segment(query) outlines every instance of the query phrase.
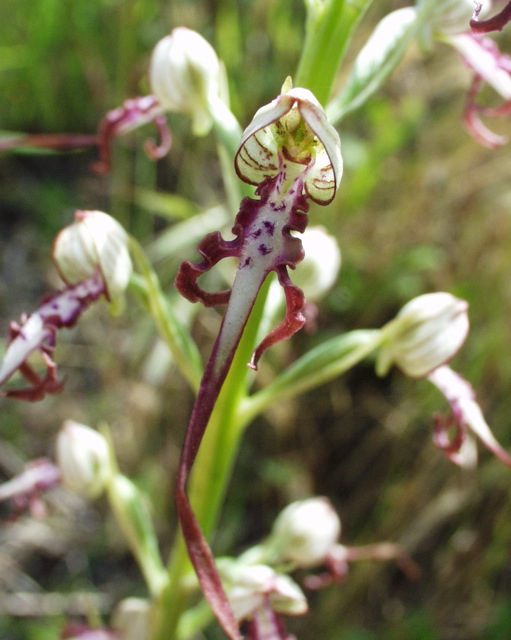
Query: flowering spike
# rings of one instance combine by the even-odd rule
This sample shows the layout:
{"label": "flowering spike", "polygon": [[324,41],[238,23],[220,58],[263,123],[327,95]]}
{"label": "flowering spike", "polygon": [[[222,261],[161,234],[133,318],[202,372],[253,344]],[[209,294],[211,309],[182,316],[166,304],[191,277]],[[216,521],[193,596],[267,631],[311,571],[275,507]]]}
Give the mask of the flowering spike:
{"label": "flowering spike", "polygon": [[[211,305],[228,303],[221,327],[204,374],[186,433],[180,462],[176,492],[176,504],[187,548],[204,593],[224,630],[231,640],[240,638],[238,624],[231,610],[216,569],[213,556],[190,505],[186,491],[186,484],[207,425],[261,286],[271,271],[275,272],[286,294],[287,317],[256,349],[249,365],[255,369],[262,353],[270,346],[296,332],[305,322],[303,292],[289,280],[288,268],[294,268],[303,258],[303,245],[291,232],[303,233],[307,225],[308,198],[324,206],[333,199],[342,174],[342,164],[339,135],[327,121],[323,110],[313,95],[305,89],[290,89],[258,112],[243,135],[235,161],[236,170],[241,179],[257,185],[256,199],[245,198],[241,203],[233,229],[235,240],[225,241],[219,233],[210,234],[198,247],[203,261],[195,264],[187,262],[182,264],[176,278],[176,287],[187,299]],[[197,282],[199,276],[208,271],[223,257],[237,257],[239,265],[231,291],[211,294],[202,290]]]}

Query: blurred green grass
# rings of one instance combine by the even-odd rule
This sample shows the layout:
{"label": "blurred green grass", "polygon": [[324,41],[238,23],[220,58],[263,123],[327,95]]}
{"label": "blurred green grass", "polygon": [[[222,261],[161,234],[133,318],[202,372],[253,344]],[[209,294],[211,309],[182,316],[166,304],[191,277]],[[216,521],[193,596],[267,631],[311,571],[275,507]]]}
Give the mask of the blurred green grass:
{"label": "blurred green grass", "polygon": [[[276,513],[287,501],[312,493],[328,494],[342,514],[345,544],[363,544],[385,539],[405,542],[424,571],[421,581],[410,584],[394,566],[354,566],[346,583],[313,596],[312,615],[291,624],[300,638],[320,637],[329,640],[415,639],[468,640],[509,638],[511,597],[509,472],[481,449],[478,473],[461,472],[445,461],[431,443],[432,412],[447,409],[429,383],[408,381],[398,373],[379,381],[369,365],[360,367],[338,382],[274,409],[248,431],[216,544],[230,553],[266,534]],[[311,224],[324,223],[339,239],[344,256],[340,281],[321,306],[316,335],[301,335],[268,357],[261,378],[329,335],[359,327],[375,327],[390,319],[408,298],[433,290],[448,290],[470,301],[471,336],[453,364],[474,384],[489,421],[501,443],[511,448],[509,387],[511,379],[510,291],[511,255],[509,147],[494,151],[479,148],[463,131],[461,117],[469,75],[452,52],[439,46],[428,58],[413,49],[381,93],[341,125],[346,170],[337,201],[326,210],[311,209]],[[0,130],[38,132],[93,132],[104,113],[128,97],[147,91],[145,71],[152,46],[162,36],[181,23],[198,30],[215,45],[229,72],[232,106],[244,126],[258,107],[276,95],[285,76],[294,70],[303,38],[303,2],[112,0],[108,1],[4,0],[0,9]],[[93,153],[34,157],[11,154],[0,157],[1,292],[0,314],[5,334],[8,320],[35,306],[40,295],[56,283],[48,258],[52,237],[78,207],[112,210],[147,243],[170,223],[137,201],[136,189],[176,192],[197,207],[212,206],[224,201],[213,141],[193,138],[185,118],[170,117],[175,142],[170,156],[156,167],[141,152],[145,130],[116,143],[114,175],[99,179],[87,172]],[[153,496],[163,548],[168,549],[175,524],[167,519],[172,510],[172,478],[191,400],[182,381],[171,372],[154,383],[158,344],[135,308],[114,324],[103,309],[94,309],[58,348],[69,378],[64,395],[27,407],[2,400],[2,438],[21,458],[51,454],[53,438],[63,418],[111,423],[121,454],[121,465]],[[137,573],[102,504],[73,506],[79,523],[66,527],[60,502],[52,505],[60,551],[55,553],[44,539],[36,550],[27,544],[14,559],[18,571],[5,573],[2,589],[96,589],[115,600],[141,588]],[[17,623],[6,616],[0,629],[5,640],[43,640],[57,636],[52,624],[41,620]],[[207,354],[218,315],[207,311],[197,324],[196,335]],[[378,16],[405,3],[381,1],[373,8],[354,43],[354,52]],[[1,543],[9,550],[9,530],[3,526]],[[1,471],[13,473],[3,456]],[[100,571],[106,557],[111,556],[107,571]]]}

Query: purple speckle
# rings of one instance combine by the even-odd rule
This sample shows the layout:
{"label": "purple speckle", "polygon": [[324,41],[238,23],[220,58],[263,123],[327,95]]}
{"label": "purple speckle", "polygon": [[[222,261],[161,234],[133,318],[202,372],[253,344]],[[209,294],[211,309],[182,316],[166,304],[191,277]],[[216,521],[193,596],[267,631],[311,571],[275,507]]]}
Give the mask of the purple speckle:
{"label": "purple speckle", "polygon": [[264,256],[269,255],[267,254],[271,253],[272,249],[267,247],[265,244],[261,244],[258,246],[258,250],[261,255]]}
{"label": "purple speckle", "polygon": [[272,222],[268,220],[263,220],[263,225],[267,233],[272,237],[275,231],[275,224]]}
{"label": "purple speckle", "polygon": [[246,258],[241,266],[241,268],[245,268],[245,267],[249,266],[252,260],[252,259],[250,256]]}

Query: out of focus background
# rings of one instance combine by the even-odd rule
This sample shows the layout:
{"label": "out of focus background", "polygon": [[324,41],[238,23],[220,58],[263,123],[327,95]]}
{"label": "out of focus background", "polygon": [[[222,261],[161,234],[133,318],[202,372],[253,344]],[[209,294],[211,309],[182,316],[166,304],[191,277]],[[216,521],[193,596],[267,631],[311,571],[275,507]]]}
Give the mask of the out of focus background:
{"label": "out of focus background", "polygon": [[[447,461],[431,442],[433,414],[449,410],[442,396],[426,381],[410,381],[397,371],[380,380],[369,361],[342,378],[295,401],[281,403],[248,428],[214,548],[233,555],[267,534],[278,511],[292,500],[316,494],[329,496],[342,517],[344,544],[359,545],[386,540],[402,543],[422,569],[422,578],[410,582],[393,563],[354,565],[345,583],[312,595],[311,614],[288,625],[298,638],[330,640],[443,640],[508,639],[511,635],[511,471],[480,447],[477,470],[461,470]],[[309,223],[323,225],[340,240],[343,262],[338,283],[319,305],[316,333],[302,333],[268,355],[261,369],[258,385],[322,339],[355,328],[375,328],[392,318],[407,300],[423,293],[445,289],[470,303],[471,334],[452,366],[473,384],[488,421],[501,443],[511,449],[511,145],[492,151],[479,146],[463,129],[462,116],[470,75],[454,51],[438,43],[427,53],[413,45],[390,80],[363,108],[346,118],[340,127],[346,171],[337,198],[329,208],[312,207]],[[4,132],[54,133],[94,133],[103,115],[130,97],[148,93],[146,70],[152,46],[177,25],[194,28],[210,41],[227,67],[232,108],[244,127],[258,108],[277,95],[286,76],[295,70],[303,40],[305,11],[302,0],[97,0],[2,0],[0,27],[0,130]],[[195,237],[177,244],[170,229],[226,202],[213,138],[194,138],[186,117],[170,115],[173,143],[169,156],[155,165],[144,154],[143,141],[156,133],[149,126],[115,142],[112,174],[100,178],[90,171],[96,152],[0,154],[0,334],[7,337],[9,322],[36,308],[41,297],[60,285],[49,256],[57,230],[71,222],[74,209],[101,209],[113,214],[144,244],[169,296],[179,260],[194,256]],[[76,329],[61,334],[56,358],[67,381],[64,393],[30,405],[0,398],[0,479],[10,479],[29,459],[53,455],[55,435],[64,419],[111,426],[121,466],[151,497],[163,552],[169,549],[175,529],[172,501],[173,478],[193,397],[135,302],[130,301],[123,317],[112,320],[104,304],[90,310]],[[0,637],[4,640],[55,640],[67,618],[95,609],[106,614],[121,597],[146,594],[139,574],[103,502],[88,503],[59,489],[48,496],[48,517],[38,520],[25,515],[12,522],[4,505],[0,512]],[[352,60],[379,19],[406,2],[380,0],[369,10],[352,43],[338,83],[343,83]],[[194,334],[207,356],[221,316],[209,309],[194,318]],[[218,211],[219,226],[226,226],[236,212]],[[511,52],[511,31],[499,37],[502,48]],[[505,120],[495,124],[500,133],[511,135],[511,126]],[[221,638],[213,629],[204,638]]]}

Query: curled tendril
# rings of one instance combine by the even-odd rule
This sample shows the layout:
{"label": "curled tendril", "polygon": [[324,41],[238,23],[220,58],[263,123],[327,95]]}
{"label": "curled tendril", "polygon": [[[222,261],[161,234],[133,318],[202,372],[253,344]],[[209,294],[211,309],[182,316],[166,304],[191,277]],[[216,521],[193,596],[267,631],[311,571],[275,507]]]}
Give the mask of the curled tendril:
{"label": "curled tendril", "polygon": [[473,33],[487,33],[495,31],[502,31],[505,26],[511,21],[511,1],[499,13],[492,17],[485,20],[479,20],[478,17],[484,4],[480,2],[476,2],[476,6],[470,24]]}
{"label": "curled tendril", "polygon": [[158,129],[160,140],[158,144],[151,140],[146,141],[145,146],[146,153],[154,160],[164,157],[170,149],[172,140],[165,116],[162,113],[162,109],[156,97],[150,95],[126,100],[122,106],[108,112],[100,124],[97,136],[97,144],[100,156],[100,160],[92,165],[93,170],[101,175],[109,172],[111,167],[111,143],[114,138],[131,131],[146,124],[153,122]]}

